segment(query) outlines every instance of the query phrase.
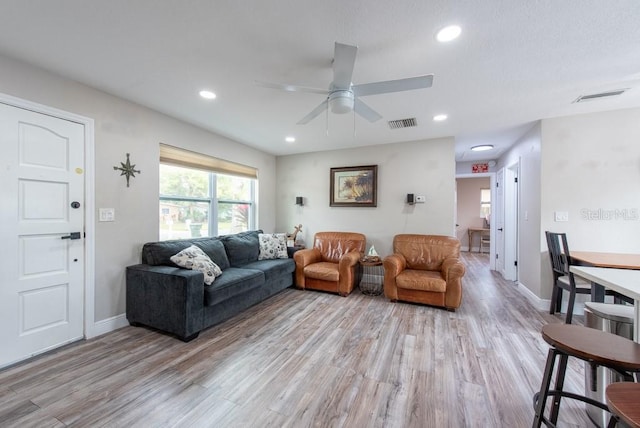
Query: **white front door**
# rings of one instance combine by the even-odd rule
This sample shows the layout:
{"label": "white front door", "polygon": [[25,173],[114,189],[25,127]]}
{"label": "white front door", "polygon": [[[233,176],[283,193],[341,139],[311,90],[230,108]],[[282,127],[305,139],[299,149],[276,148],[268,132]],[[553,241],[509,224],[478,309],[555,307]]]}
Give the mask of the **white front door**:
{"label": "white front door", "polygon": [[11,106],[0,104],[0,247],[2,251],[0,261],[0,367],[79,339],[83,338],[84,312],[84,125]]}

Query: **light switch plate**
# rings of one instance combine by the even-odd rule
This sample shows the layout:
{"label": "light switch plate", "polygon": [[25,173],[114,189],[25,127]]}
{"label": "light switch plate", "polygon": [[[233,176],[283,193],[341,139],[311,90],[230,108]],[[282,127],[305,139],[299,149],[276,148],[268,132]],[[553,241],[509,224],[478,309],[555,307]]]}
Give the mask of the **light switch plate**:
{"label": "light switch plate", "polygon": [[115,221],[115,212],[114,208],[100,208],[99,211],[99,221],[102,222],[111,222]]}
{"label": "light switch plate", "polygon": [[564,211],[556,211],[555,214],[555,221],[558,222],[565,222],[569,221],[569,216],[568,212]]}

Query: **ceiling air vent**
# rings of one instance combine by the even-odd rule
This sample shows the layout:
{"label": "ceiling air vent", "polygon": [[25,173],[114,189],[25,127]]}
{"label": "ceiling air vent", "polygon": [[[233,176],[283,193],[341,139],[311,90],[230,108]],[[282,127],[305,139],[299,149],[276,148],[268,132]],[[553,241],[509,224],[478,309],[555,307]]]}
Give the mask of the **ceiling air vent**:
{"label": "ceiling air vent", "polygon": [[618,96],[628,90],[628,88],[623,89],[615,90],[605,92],[581,96],[577,98],[574,102],[575,103],[595,100],[608,97]]}
{"label": "ceiling air vent", "polygon": [[389,127],[392,129],[397,129],[417,126],[417,123],[416,118],[407,118],[409,119],[404,119],[388,121]]}

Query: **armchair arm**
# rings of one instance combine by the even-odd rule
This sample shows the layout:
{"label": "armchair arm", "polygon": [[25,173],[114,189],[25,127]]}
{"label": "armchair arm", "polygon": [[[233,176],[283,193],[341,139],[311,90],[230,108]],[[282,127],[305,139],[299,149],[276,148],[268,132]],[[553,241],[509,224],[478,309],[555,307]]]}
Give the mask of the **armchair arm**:
{"label": "armchair arm", "polygon": [[142,324],[174,334],[184,340],[188,340],[204,328],[204,276],[202,272],[166,266],[153,266],[140,264],[126,267],[126,315],[129,322],[133,324]]}
{"label": "armchair arm", "polygon": [[456,308],[460,306],[462,295],[462,291],[461,280],[466,271],[464,264],[457,258],[448,258],[443,261],[441,272],[442,278],[446,281],[445,306],[448,308]]}
{"label": "armchair arm", "polygon": [[296,265],[295,278],[295,284],[298,288],[305,289],[305,284],[304,267],[308,265],[313,263],[317,263],[322,261],[322,256],[319,250],[313,248],[308,249],[303,249],[298,251],[294,253],[293,257]]}
{"label": "armchair arm", "polygon": [[384,272],[384,295],[390,300],[394,301],[398,299],[396,278],[406,267],[406,258],[400,254],[393,254],[388,256],[383,260]]}
{"label": "armchair arm", "polygon": [[342,296],[348,295],[355,287],[356,269],[359,261],[363,254],[362,252],[352,251],[345,254],[340,258],[338,266],[339,275],[338,290],[338,294]]}

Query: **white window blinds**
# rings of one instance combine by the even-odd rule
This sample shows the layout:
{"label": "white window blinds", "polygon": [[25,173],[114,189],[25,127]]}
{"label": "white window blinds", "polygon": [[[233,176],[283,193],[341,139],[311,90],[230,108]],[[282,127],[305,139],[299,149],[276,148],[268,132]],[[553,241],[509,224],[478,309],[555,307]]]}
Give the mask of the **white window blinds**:
{"label": "white window blinds", "polygon": [[257,179],[257,169],[252,167],[220,159],[195,152],[160,143],[160,162],[162,163],[198,169],[223,174],[243,177]]}

